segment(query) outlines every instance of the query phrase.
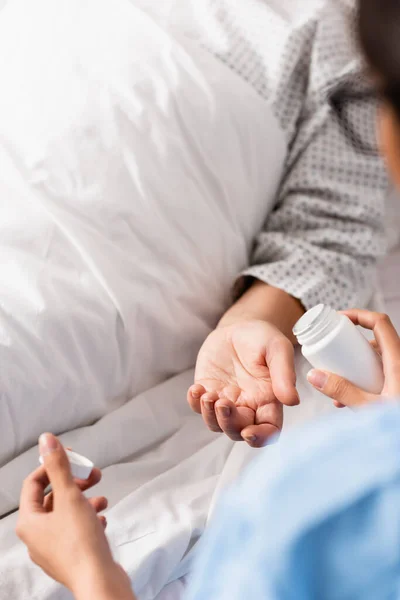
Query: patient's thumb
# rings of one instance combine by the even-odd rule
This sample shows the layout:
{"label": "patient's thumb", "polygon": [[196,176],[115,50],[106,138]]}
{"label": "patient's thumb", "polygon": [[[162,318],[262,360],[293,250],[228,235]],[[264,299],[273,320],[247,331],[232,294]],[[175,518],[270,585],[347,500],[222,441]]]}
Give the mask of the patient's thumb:
{"label": "patient's thumb", "polygon": [[362,390],[354,385],[349,381],[337,375],[323,371],[315,370],[311,370],[308,374],[307,378],[311,385],[328,397],[345,406],[350,407],[359,406],[375,399],[375,397]]}
{"label": "patient's thumb", "polygon": [[63,447],[57,438],[53,435],[49,433],[45,433],[39,437],[39,451],[42,458],[45,469],[53,489],[72,486],[73,482],[69,460]]}

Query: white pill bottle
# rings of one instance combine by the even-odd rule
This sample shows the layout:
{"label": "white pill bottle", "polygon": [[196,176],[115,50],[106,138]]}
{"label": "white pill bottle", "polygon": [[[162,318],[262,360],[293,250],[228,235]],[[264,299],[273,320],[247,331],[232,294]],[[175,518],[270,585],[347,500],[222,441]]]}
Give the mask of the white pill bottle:
{"label": "white pill bottle", "polygon": [[315,369],[331,372],[348,380],[358,387],[370,393],[379,394],[382,390],[384,382],[382,363],[379,357],[359,329],[344,315],[338,313],[328,306],[320,304],[306,312],[295,325],[293,332],[302,348],[303,355]]}

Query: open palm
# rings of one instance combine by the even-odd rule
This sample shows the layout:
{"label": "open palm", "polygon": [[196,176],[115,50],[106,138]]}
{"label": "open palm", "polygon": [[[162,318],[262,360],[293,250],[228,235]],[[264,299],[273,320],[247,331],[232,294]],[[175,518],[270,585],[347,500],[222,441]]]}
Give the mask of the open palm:
{"label": "open palm", "polygon": [[280,431],[283,421],[283,404],[293,405],[298,403],[298,395],[295,386],[294,353],[292,344],[276,327],[264,321],[243,321],[232,325],[217,329],[208,336],[198,355],[195,374],[195,384],[188,390],[188,401],[196,412],[201,413],[206,424],[213,431],[226,433],[233,440],[246,440],[251,446],[263,446],[270,436]]}

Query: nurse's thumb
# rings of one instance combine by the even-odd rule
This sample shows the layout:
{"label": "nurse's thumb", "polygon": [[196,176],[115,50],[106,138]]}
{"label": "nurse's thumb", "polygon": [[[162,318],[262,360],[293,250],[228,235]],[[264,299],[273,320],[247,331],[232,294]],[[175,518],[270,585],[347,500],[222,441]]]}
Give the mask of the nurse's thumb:
{"label": "nurse's thumb", "polygon": [[45,433],[40,436],[39,441],[39,450],[48,477],[54,492],[58,489],[60,490],[71,487],[74,485],[73,479],[69,462],[65,450],[57,438],[53,435],[49,433]]}
{"label": "nurse's thumb", "polygon": [[367,403],[376,399],[376,397],[357,387],[347,380],[334,374],[323,371],[315,370],[311,370],[307,376],[309,383],[319,391],[330,398],[343,405],[349,407],[355,407]]}

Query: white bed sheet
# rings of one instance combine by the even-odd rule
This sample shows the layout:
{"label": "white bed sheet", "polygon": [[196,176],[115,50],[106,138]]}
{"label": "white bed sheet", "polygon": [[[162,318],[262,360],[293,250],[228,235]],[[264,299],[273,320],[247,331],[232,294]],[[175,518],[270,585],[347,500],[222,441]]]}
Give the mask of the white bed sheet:
{"label": "white bed sheet", "polygon": [[[97,493],[109,496],[108,533],[116,556],[128,571],[141,600],[177,600],[183,597],[186,579],[190,565],[190,550],[198,539],[212,514],[215,503],[220,494],[257,452],[242,444],[234,444],[224,437],[208,432],[199,417],[191,412],[185,401],[186,389],[194,377],[191,369],[138,396],[91,427],[82,428],[61,436],[64,443],[91,457],[105,472]],[[25,549],[17,540],[14,533],[16,513],[0,521],[0,599],[27,600],[70,600],[70,595],[43,575],[28,559]],[[311,390],[306,381],[307,363],[297,354],[298,385],[302,400],[300,407],[285,410],[285,425],[283,435],[292,427],[333,409],[330,402]],[[37,463],[37,448],[33,448],[4,467],[0,469],[0,513],[15,508],[22,479]],[[383,264],[379,275],[387,310],[400,329],[400,281],[397,275],[400,253],[398,249]],[[262,450],[272,456],[273,447]]]}
{"label": "white bed sheet", "polygon": [[[256,452],[243,444],[234,444],[225,437],[208,432],[197,415],[192,414],[185,400],[186,390],[193,377],[193,371],[188,371],[141,395],[91,427],[80,429],[63,436],[64,443],[89,456],[104,469],[104,477],[98,489],[98,493],[107,495],[110,501],[108,534],[116,556],[128,571],[141,600],[178,598],[185,587],[182,578],[188,572],[190,560],[184,560],[204,529],[217,497]],[[0,598],[18,600],[63,600],[71,596],[52,582],[31,564],[22,545],[16,540],[14,532],[16,513],[0,522]],[[2,511],[15,505],[22,479],[37,463],[37,449],[35,448],[0,469],[0,482]],[[331,404],[310,389],[304,378],[308,368],[304,360],[298,357],[299,386],[303,401],[300,407],[286,411],[285,431],[291,426],[331,409]],[[270,447],[262,451],[269,453]]]}
{"label": "white bed sheet", "polygon": [[[93,426],[76,430],[62,436],[64,443],[91,457],[104,470],[104,477],[97,492],[110,498],[108,533],[116,556],[129,572],[141,600],[177,600],[183,597],[190,564],[189,550],[194,546],[212,514],[215,503],[220,494],[257,452],[242,444],[234,444],[224,437],[208,432],[199,417],[191,412],[185,401],[186,391],[194,372],[190,370],[140,395]],[[71,595],[52,582],[30,563],[25,550],[15,537],[14,530],[17,515],[13,514],[0,522],[0,600],[69,600]],[[283,435],[292,427],[333,409],[330,402],[311,390],[306,382],[307,364],[298,353],[297,358],[298,381],[302,402],[299,408],[285,410],[285,425]],[[0,469],[0,510],[2,514],[16,505],[22,479],[37,463],[37,448],[33,448],[4,467]],[[400,249],[395,249],[384,262],[380,271],[380,283],[386,308],[400,330],[400,281],[399,274]],[[262,452],[271,453],[273,448],[265,448]]]}
{"label": "white bed sheet", "polygon": [[[104,470],[104,477],[97,491],[111,499],[108,514],[110,540],[116,555],[130,574],[141,599],[176,600],[182,597],[190,561],[189,552],[203,531],[221,492],[257,452],[242,444],[234,444],[224,437],[208,432],[197,415],[192,414],[185,401],[187,387],[193,378],[193,371],[188,371],[140,395],[102,419],[95,426],[82,428],[62,436],[64,443],[91,457]],[[67,600],[70,595],[43,575],[29,560],[25,550],[15,537],[14,528],[17,514],[0,521],[0,600]],[[16,507],[22,479],[37,465],[37,448],[33,448],[0,469],[0,515]],[[332,409],[331,403],[309,388],[305,379],[308,365],[298,355],[299,386],[302,399],[301,407],[285,410],[285,432],[291,427]],[[399,249],[384,262],[380,278],[387,309],[400,330],[400,280],[398,273]],[[6,1],[0,0],[0,10]],[[262,452],[271,453],[270,447]]]}

